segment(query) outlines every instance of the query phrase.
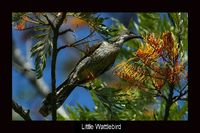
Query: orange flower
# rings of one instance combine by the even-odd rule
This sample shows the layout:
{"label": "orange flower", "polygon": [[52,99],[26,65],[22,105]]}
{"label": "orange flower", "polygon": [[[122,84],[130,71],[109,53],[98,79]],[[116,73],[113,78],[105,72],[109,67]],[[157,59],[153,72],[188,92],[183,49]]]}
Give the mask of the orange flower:
{"label": "orange flower", "polygon": [[164,84],[164,80],[158,79],[155,80],[155,85],[156,89],[161,89],[162,88]]}
{"label": "orange flower", "polygon": [[23,30],[25,27],[25,23],[20,23],[16,25],[16,29],[19,30]]}
{"label": "orange flower", "polygon": [[167,32],[163,33],[163,37],[162,35],[163,40],[163,44],[164,48],[167,52],[169,56],[170,60],[173,60],[177,58],[178,54],[178,50],[177,45],[176,45],[171,32]]}
{"label": "orange flower", "polygon": [[143,69],[139,67],[134,66],[134,65],[129,63],[130,59],[128,62],[123,62],[117,65],[114,70],[114,74],[123,79],[127,81],[132,84],[136,85],[137,86],[141,86],[146,77],[145,75],[147,72]]}
{"label": "orange flower", "polygon": [[131,58],[127,61],[121,63],[115,67],[118,69],[115,69],[116,73],[117,76],[127,81],[136,86],[141,86],[139,87],[144,88],[145,84],[145,82],[143,82],[149,80],[150,78],[153,84],[156,89],[161,89],[165,83],[165,79],[166,80],[171,84],[175,84],[179,82],[184,72],[184,65],[178,61],[178,46],[173,37],[173,33],[169,32],[165,32],[162,36],[162,39],[158,38],[155,38],[153,34],[151,34],[147,37],[145,38],[146,44],[142,44],[140,48],[136,51],[137,58],[139,58],[139,60],[133,61],[133,63],[138,62],[135,64],[130,63]]}
{"label": "orange flower", "polygon": [[141,58],[145,60],[147,60],[147,58],[149,58],[153,59],[157,58],[158,55],[157,54],[154,49],[151,45],[147,43],[145,46],[143,46],[137,50],[136,55]]}
{"label": "orange flower", "polygon": [[137,56],[142,58],[143,56],[144,58],[145,54],[141,49],[138,49],[136,53]]}
{"label": "orange flower", "polygon": [[167,50],[169,50],[174,47],[174,41],[172,35],[172,33],[170,32],[167,32],[163,33],[162,37],[163,41],[163,45],[167,48],[169,49]]}
{"label": "orange flower", "polygon": [[161,70],[162,69],[158,66],[153,66],[153,70],[157,72],[160,72]]}
{"label": "orange flower", "polygon": [[160,39],[156,39],[153,34],[150,34],[147,41],[149,41],[147,42],[153,46],[153,47],[157,49],[158,48],[161,46],[161,40]]}
{"label": "orange flower", "polygon": [[166,76],[169,83],[174,84],[175,84],[180,81],[180,74],[184,68],[183,64],[181,64],[177,61],[175,65],[173,65],[175,66],[170,68],[170,67],[165,68],[165,76]]}

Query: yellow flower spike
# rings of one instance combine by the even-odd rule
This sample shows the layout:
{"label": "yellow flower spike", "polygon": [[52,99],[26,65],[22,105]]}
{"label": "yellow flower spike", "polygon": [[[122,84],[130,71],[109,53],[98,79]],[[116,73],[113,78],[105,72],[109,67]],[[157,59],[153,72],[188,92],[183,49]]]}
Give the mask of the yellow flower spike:
{"label": "yellow flower spike", "polygon": [[[172,32],[164,32],[161,38],[157,38],[152,34],[148,35],[150,36],[143,37],[145,41],[145,44],[141,44],[141,45],[136,52],[137,57],[139,62],[140,59],[141,66],[139,65],[135,65],[135,58],[131,58],[127,61],[123,61],[123,62],[116,66],[115,70],[118,71],[117,76],[129,82],[134,86],[141,87],[139,88],[144,88],[144,80],[150,77],[152,80],[156,89],[161,89],[165,82],[161,79],[160,78],[166,79],[171,83],[177,83],[181,78],[181,74],[184,73],[184,65],[179,62],[178,61],[178,45],[175,41],[174,37]],[[144,68],[146,68],[150,67],[150,73]],[[160,62],[161,57],[167,59]],[[163,63],[162,68],[157,64],[162,63]],[[170,63],[165,61],[167,60],[171,60]],[[176,65],[173,61],[177,61]],[[145,76],[148,75],[150,76]]]}
{"label": "yellow flower spike", "polygon": [[126,63],[127,62],[123,61],[122,62],[115,66],[116,67],[112,70],[116,71],[122,68]]}

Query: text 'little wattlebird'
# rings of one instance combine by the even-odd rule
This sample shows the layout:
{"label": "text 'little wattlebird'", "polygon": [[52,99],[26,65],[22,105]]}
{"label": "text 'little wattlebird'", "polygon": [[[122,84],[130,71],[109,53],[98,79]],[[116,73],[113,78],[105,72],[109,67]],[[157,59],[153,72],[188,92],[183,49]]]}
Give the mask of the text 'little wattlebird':
{"label": "text 'little wattlebird'", "polygon": [[[116,41],[111,42],[103,41],[99,43],[95,49],[81,59],[80,60],[75,67],[68,77],[61,85],[57,87],[56,100],[56,105],[58,109],[63,103],[76,86],[86,83],[94,79],[105,72],[111,68],[114,63],[117,56],[123,44],[127,41],[131,39],[137,38],[141,38],[142,39],[143,38],[127,31],[117,37]],[[47,116],[51,113],[52,109],[52,105],[51,100],[52,95],[51,93],[47,95],[47,97],[43,100],[43,104],[39,111],[42,115],[46,117]]]}

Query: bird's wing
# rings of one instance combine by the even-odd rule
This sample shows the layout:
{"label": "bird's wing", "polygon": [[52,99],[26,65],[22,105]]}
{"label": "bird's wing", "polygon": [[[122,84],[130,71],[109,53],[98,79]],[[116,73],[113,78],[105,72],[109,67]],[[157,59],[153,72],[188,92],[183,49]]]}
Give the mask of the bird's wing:
{"label": "bird's wing", "polygon": [[99,48],[102,43],[103,42],[98,42],[100,43],[95,44],[91,47],[89,49],[85,54],[85,58],[87,56],[90,56],[95,50]]}

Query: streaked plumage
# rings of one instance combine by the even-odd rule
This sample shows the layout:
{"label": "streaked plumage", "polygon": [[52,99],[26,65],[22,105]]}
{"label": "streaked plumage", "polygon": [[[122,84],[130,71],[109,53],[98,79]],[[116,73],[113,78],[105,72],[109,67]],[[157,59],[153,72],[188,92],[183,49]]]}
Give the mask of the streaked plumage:
{"label": "streaked plumage", "polygon": [[[57,108],[59,108],[64,102],[69,95],[76,86],[82,84],[86,83],[94,79],[105,72],[105,71],[109,70],[114,63],[117,56],[123,43],[131,39],[136,38],[142,38],[139,36],[135,36],[134,34],[128,33],[127,34],[121,35],[116,42],[112,43],[109,43],[105,41],[101,42],[93,51],[90,51],[90,54],[87,55],[81,59],[73,70],[68,77],[68,79],[63,82],[58,88],[57,86],[57,98],[56,96],[57,102]],[[43,104],[39,111],[43,116],[47,116],[51,111],[51,93],[50,93],[43,102]]]}

